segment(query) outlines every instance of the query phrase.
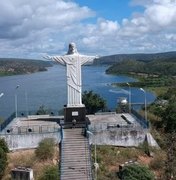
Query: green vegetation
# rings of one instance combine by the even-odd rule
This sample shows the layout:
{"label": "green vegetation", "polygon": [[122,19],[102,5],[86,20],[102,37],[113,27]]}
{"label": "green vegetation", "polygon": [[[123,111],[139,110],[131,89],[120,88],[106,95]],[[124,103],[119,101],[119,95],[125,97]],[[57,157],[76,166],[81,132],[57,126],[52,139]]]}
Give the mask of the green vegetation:
{"label": "green vegetation", "polygon": [[92,91],[84,91],[82,97],[83,104],[85,104],[87,112],[87,114],[93,114],[100,110],[103,111],[105,110],[106,106],[106,101],[101,97],[99,97],[101,96],[97,94]]}
{"label": "green vegetation", "polygon": [[125,166],[121,172],[119,173],[119,177],[123,180],[140,180],[138,179],[143,180],[154,180],[155,178],[154,179],[154,174],[145,166],[138,165],[136,164],[132,164],[134,165],[129,165]]}
{"label": "green vegetation", "polygon": [[7,165],[7,154],[2,150],[4,149],[0,148],[0,177],[1,179],[3,175],[6,167]]}
{"label": "green vegetation", "polygon": [[50,138],[46,138],[40,142],[38,147],[37,148],[35,152],[36,156],[39,160],[52,159],[54,155],[55,150],[54,149],[55,144],[54,139]]}
{"label": "green vegetation", "polygon": [[152,131],[155,138],[158,142],[160,146],[165,152],[166,156],[165,161],[165,165],[163,169],[163,178],[166,179],[171,179],[172,177],[176,178],[176,147],[176,110],[176,87],[169,87],[167,91],[167,92],[162,95],[158,96],[157,100],[152,104],[148,107],[149,112],[154,115],[150,118],[150,119],[153,130]]}
{"label": "green vegetation", "polygon": [[0,148],[6,153],[10,152],[9,151],[7,144],[4,139],[0,139]]}
{"label": "green vegetation", "polygon": [[[173,86],[176,82],[176,76],[175,78],[176,72],[176,60],[174,59],[171,59],[167,60],[163,60],[153,61],[147,62],[130,60],[128,61],[123,61],[116,64],[112,66],[106,70],[106,73],[115,74],[126,74],[134,77],[138,79],[138,81],[134,82],[130,82],[130,86],[133,87],[141,87],[146,88],[154,92],[158,95],[161,95],[165,93],[169,87]],[[125,84],[125,83],[114,83],[114,85],[121,86],[123,87],[128,85]]]}
{"label": "green vegetation", "polygon": [[159,75],[166,76],[170,75],[172,76],[176,75],[176,59],[171,59],[173,60],[164,59],[166,60],[156,60],[147,62],[141,61],[128,60],[119,62],[114,65],[110,67],[106,70],[106,73],[115,74],[135,74],[140,75],[141,72],[144,75]]}
{"label": "green vegetation", "polygon": [[7,154],[9,150],[8,151],[8,147],[4,139],[0,139],[0,179],[1,179],[3,175],[7,165],[8,164],[7,159]]}
{"label": "green vegetation", "polygon": [[36,115],[45,115],[49,113],[49,110],[43,105],[41,105],[38,110],[37,109]]}
{"label": "green vegetation", "polygon": [[166,59],[170,61],[176,59],[176,52],[167,52],[163,53],[159,53],[147,54],[142,53],[138,54],[120,54],[107,56],[101,57],[100,58],[95,60],[94,63],[94,64],[99,65],[108,64],[106,65],[111,65],[116,63],[119,62],[127,60],[139,61],[143,61],[148,62],[154,60],[166,60]]}
{"label": "green vegetation", "polygon": [[167,133],[166,144],[166,153],[167,151],[166,163],[165,161],[166,165],[164,171],[164,175],[165,179],[175,179],[176,177],[176,167],[175,169],[176,165],[176,133],[169,133],[168,135]]}
{"label": "green vegetation", "polygon": [[1,57],[0,62],[0,76],[2,76],[24,74],[34,73],[40,71],[44,71],[48,70],[45,68],[52,66],[50,62],[38,60],[34,60],[16,59],[2,59]]}
{"label": "green vegetation", "polygon": [[0,126],[4,121],[4,119],[0,117]]}
{"label": "green vegetation", "polygon": [[58,165],[54,165],[56,166],[46,166],[43,171],[42,175],[37,179],[39,180],[59,180],[59,174]]}
{"label": "green vegetation", "polygon": [[[159,144],[162,149],[158,152],[154,153],[154,157],[149,165],[152,170],[160,172],[159,173],[160,178],[165,179],[174,179],[176,176],[176,130],[176,85],[175,87],[176,81],[176,58],[171,59],[146,61],[131,61],[133,60],[119,62],[115,65],[110,67],[107,71],[107,73],[118,74],[126,74],[138,78],[138,82],[130,82],[130,87],[141,87],[146,88],[155,92],[158,96],[154,103],[153,103],[147,107],[148,118],[151,123],[151,132]],[[114,84],[120,86],[128,86],[124,83],[119,84]]]}
{"label": "green vegetation", "polygon": [[149,106],[148,109],[151,114],[153,114],[153,115],[150,120],[154,128],[164,133],[172,133],[176,132],[176,111],[175,113],[176,105],[176,87],[169,87],[167,91],[163,94],[157,97],[156,101]]}

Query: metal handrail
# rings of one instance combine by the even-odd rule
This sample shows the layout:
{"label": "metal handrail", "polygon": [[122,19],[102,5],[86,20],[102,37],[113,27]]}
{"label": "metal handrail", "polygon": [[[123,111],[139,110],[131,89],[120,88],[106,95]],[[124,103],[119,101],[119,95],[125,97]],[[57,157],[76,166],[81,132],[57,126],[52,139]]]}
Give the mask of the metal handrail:
{"label": "metal handrail", "polygon": [[131,109],[131,113],[136,117],[136,121],[145,129],[149,129],[149,121],[146,120],[148,119],[146,119],[139,114],[138,112],[133,109]]}
{"label": "metal handrail", "polygon": [[62,166],[64,157],[62,156],[64,155],[63,150],[63,138],[64,140],[63,133],[63,128],[61,125],[61,146],[60,150],[61,148],[60,156],[61,154],[60,158],[61,156],[60,161],[60,180],[62,180]]}
{"label": "metal handrail", "polygon": [[90,175],[86,178],[89,180],[91,179],[89,178],[93,178],[92,175],[92,170],[91,166],[92,168],[91,163],[91,156],[89,143],[89,139],[87,137],[86,141],[87,140],[85,144],[86,154],[87,156],[88,154],[88,159],[86,159],[86,166],[87,166],[86,170],[88,171],[88,175]]}
{"label": "metal handrail", "polygon": [[9,123],[10,125],[10,121],[11,123],[12,121],[15,117],[15,112],[11,114],[10,117],[9,117],[1,124],[0,125],[0,131],[2,131],[6,128]]}
{"label": "metal handrail", "polygon": [[94,175],[93,170],[93,163],[91,155],[91,148],[89,138],[89,134],[87,133],[88,129],[89,131],[88,124],[85,129],[85,135],[87,139],[87,141],[89,152],[89,160],[91,167],[90,177],[93,179],[94,179],[94,176],[93,173]]}

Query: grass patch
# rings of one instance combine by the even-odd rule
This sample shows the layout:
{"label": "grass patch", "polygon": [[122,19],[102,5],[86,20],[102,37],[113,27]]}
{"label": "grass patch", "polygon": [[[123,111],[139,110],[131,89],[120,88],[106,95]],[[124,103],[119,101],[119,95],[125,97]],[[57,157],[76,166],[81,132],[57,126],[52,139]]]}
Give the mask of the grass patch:
{"label": "grass patch", "polygon": [[148,90],[154,93],[158,96],[161,96],[167,92],[168,88],[169,87],[147,87]]}

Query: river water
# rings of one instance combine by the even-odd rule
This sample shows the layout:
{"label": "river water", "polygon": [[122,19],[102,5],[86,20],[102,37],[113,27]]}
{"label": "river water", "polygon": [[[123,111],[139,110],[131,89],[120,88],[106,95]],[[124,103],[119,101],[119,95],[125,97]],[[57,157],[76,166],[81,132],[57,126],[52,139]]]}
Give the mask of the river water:
{"label": "river water", "polygon": [[[34,73],[34,74],[0,77],[0,93],[4,92],[4,96],[0,97],[0,117],[7,118],[11,113],[15,112],[15,95],[17,98],[17,111],[20,112],[20,111],[27,112],[37,110],[42,105],[54,112],[59,110],[63,108],[63,105],[67,104],[66,79],[66,74],[65,67],[59,65],[55,65],[52,67],[48,68],[48,71]],[[83,91],[88,90],[92,90],[97,93],[105,99],[110,110],[114,110],[120,97],[126,97],[128,100],[129,94],[129,87],[124,88],[118,87],[112,87],[110,83],[125,82],[131,82],[136,80],[126,76],[117,76],[104,74],[107,66],[83,66],[82,69],[82,79]],[[138,88],[131,88],[131,103],[144,103],[144,93]],[[155,95],[150,92],[146,92],[147,103],[150,103],[154,101]],[[18,89],[16,87],[19,85]]]}

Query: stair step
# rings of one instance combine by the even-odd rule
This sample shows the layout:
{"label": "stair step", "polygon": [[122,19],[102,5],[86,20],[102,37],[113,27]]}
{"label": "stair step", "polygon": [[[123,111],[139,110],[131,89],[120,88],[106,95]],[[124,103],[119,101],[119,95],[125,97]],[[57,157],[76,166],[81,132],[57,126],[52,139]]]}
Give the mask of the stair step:
{"label": "stair step", "polygon": [[73,171],[67,172],[69,171],[65,172],[64,176],[68,176],[72,175],[79,176],[84,176],[89,174],[89,172],[85,171],[80,172],[82,171]]}
{"label": "stair step", "polygon": [[85,162],[89,160],[87,159],[86,161],[86,159],[79,161],[78,162],[75,158],[75,160],[70,160],[62,161],[62,164],[69,164],[67,163],[72,164],[76,163],[74,164],[78,163],[83,164],[89,164]]}
{"label": "stair step", "polygon": [[[83,161],[84,159],[84,161],[89,159],[89,158],[85,156],[80,158],[78,156],[74,158],[75,157],[65,156],[63,161],[62,162],[70,161],[68,162],[72,161],[76,161],[75,160],[79,161]],[[79,159],[78,160],[78,158],[79,158]]]}
{"label": "stair step", "polygon": [[79,152],[83,151],[81,152],[86,152],[86,148],[84,147],[76,146],[78,147],[73,147],[73,148],[69,146],[67,146],[62,149],[65,151],[74,152],[76,149],[78,154]]}
{"label": "stair step", "polygon": [[93,180],[91,178],[85,177],[73,177],[67,178],[69,177],[63,177],[62,180],[81,180],[79,179],[84,180]]}
{"label": "stair step", "polygon": [[76,142],[70,141],[71,142],[68,141],[66,142],[64,142],[60,145],[64,146],[64,145],[77,146],[81,146],[79,145],[84,146],[82,145],[86,146],[87,142],[85,141],[74,141]]}
{"label": "stair step", "polygon": [[63,161],[65,159],[70,160],[75,159],[79,160],[84,159],[89,159],[89,156],[87,155],[83,155],[79,156],[79,154],[70,154],[72,155],[68,154],[62,154],[63,158],[64,157]]}
{"label": "stair step", "polygon": [[83,172],[77,172],[73,173],[75,172],[71,172],[67,173],[69,172],[64,172],[63,176],[67,177],[66,176],[68,177],[69,176],[77,177],[80,176],[89,177],[90,175],[89,176],[90,172],[85,172],[87,171]]}
{"label": "stair step", "polygon": [[63,180],[89,180],[87,176],[78,176],[74,177],[70,175],[71,176],[66,176],[60,178]]}
{"label": "stair step", "polygon": [[79,153],[84,152],[82,153],[89,152],[88,149],[89,148],[84,147],[76,146],[78,147],[73,147],[73,148],[69,146],[62,148],[63,151],[62,152],[64,151],[67,152],[74,152]]}
{"label": "stair step", "polygon": [[74,162],[64,163],[63,161],[62,165],[63,163],[63,167],[68,167],[79,168],[77,167],[81,168],[79,167],[84,167],[89,165],[89,163],[83,162]]}

